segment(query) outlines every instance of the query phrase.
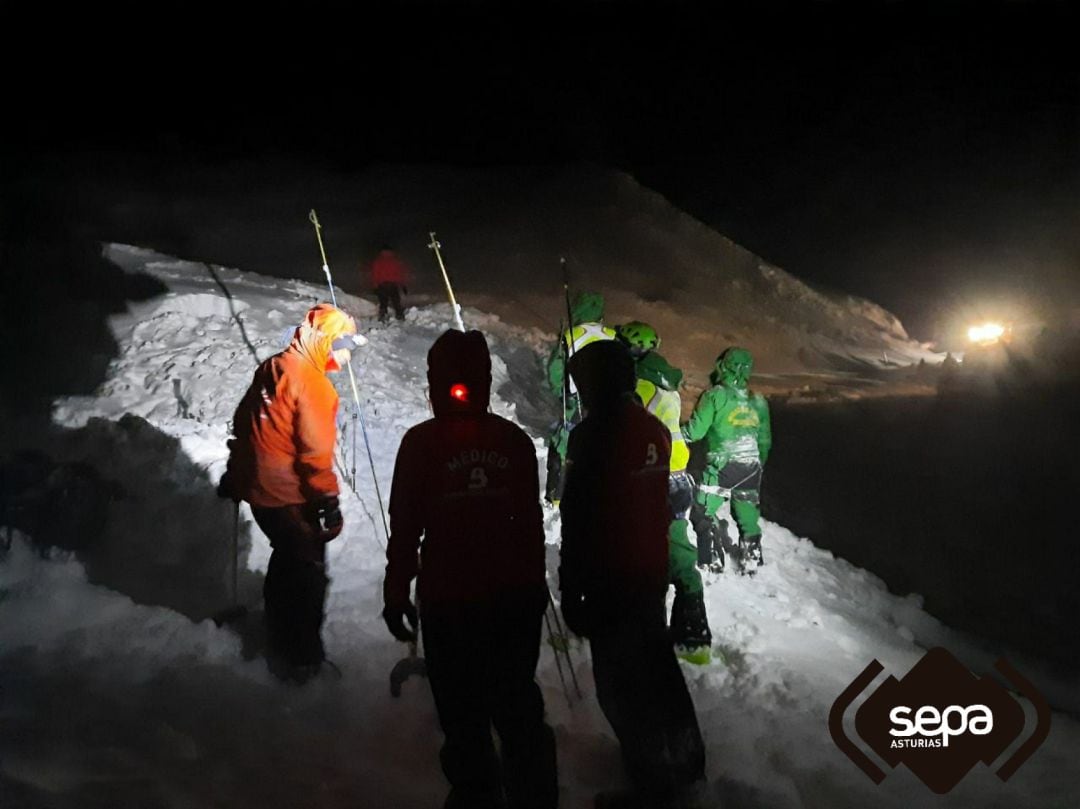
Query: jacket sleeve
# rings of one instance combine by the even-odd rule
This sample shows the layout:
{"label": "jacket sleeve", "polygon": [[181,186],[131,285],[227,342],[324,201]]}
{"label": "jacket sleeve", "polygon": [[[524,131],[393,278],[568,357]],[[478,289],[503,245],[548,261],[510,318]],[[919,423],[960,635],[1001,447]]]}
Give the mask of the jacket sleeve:
{"label": "jacket sleeve", "polygon": [[323,377],[324,385],[307,385],[299,389],[295,404],[295,442],[296,456],[295,469],[299,478],[301,494],[309,501],[339,494],[338,482],[333,469],[333,456],[336,439],[336,421],[338,397],[331,383]]}
{"label": "jacket sleeve", "polygon": [[557,341],[549,355],[547,362],[547,373],[548,383],[551,390],[556,396],[561,396],[564,384],[565,362],[561,343]]}
{"label": "jacket sleeve", "polygon": [[514,465],[523,469],[523,473],[516,476],[513,500],[513,518],[516,525],[516,533],[524,540],[526,552],[530,555],[529,563],[535,572],[538,584],[546,581],[546,540],[543,527],[543,512],[540,503],[540,491],[536,451],[532,442],[523,431],[518,431],[517,452],[520,456],[520,461]]}
{"label": "jacket sleeve", "polygon": [[425,488],[424,470],[426,459],[416,433],[410,431],[404,436],[396,459],[389,504],[390,524],[390,535],[387,547],[387,562],[383,589],[384,605],[388,607],[399,607],[409,601],[411,583],[419,571],[419,546],[424,527],[424,510],[423,499]]}
{"label": "jacket sleeve", "polygon": [[772,444],[771,424],[770,413],[768,403],[764,396],[756,395],[754,398],[754,407],[758,414],[759,418],[758,446],[759,454],[762,465],[766,463]]}
{"label": "jacket sleeve", "polygon": [[593,538],[590,517],[596,505],[595,483],[598,478],[598,470],[590,469],[589,453],[585,451],[587,425],[580,425],[570,433],[565,470],[565,485],[560,505],[562,525],[562,539],[560,552],[559,585],[564,601],[581,595],[589,573],[590,544]]}
{"label": "jacket sleeve", "polygon": [[682,433],[687,442],[694,442],[704,438],[712,424],[716,411],[714,388],[703,392],[699,398],[688,422],[682,426]]}

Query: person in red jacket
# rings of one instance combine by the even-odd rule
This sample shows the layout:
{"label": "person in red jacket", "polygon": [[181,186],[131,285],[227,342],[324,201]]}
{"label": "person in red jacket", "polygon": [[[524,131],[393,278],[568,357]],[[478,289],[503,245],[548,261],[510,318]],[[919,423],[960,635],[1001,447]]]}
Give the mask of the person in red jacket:
{"label": "person in red jacket", "polygon": [[407,294],[407,286],[410,281],[410,269],[390,246],[384,244],[370,266],[370,283],[378,299],[379,319],[384,323],[388,321],[388,308],[392,305],[397,321],[404,318],[401,294]]}
{"label": "person in red jacket", "polygon": [[[427,672],[444,737],[440,762],[451,787],[444,809],[553,809],[558,801],[554,735],[544,720],[544,701],[534,678],[539,655],[542,618],[547,604],[545,548],[535,446],[520,427],[488,411],[492,362],[482,333],[450,330],[439,337],[428,353],[428,380],[434,417],[410,429],[402,440],[396,461],[389,508],[391,528],[384,585],[384,618],[391,633],[402,642],[416,641],[417,611],[410,599],[410,582],[416,577]],[[497,755],[492,736],[493,724],[502,747]]]}
{"label": "person in red jacket", "polygon": [[235,411],[227,470],[219,486],[219,495],[250,503],[254,519],[273,546],[264,585],[265,616],[268,634],[267,660],[273,672],[284,679],[302,682],[316,673],[325,657],[320,633],[328,579],[325,572],[325,544],[339,535],[344,525],[338,502],[339,486],[332,467],[336,436],[337,392],[326,375],[349,363],[351,347],[362,343],[352,318],[330,304],[321,303],[309,310],[286,350],[260,363],[249,388]]}
{"label": "person in red jacket", "polygon": [[615,341],[599,341],[587,346],[570,358],[569,371],[580,393],[585,419],[570,432],[564,493],[561,501],[562,543],[559,573],[562,609],[566,624],[577,635],[589,638],[598,700],[619,741],[635,792],[624,795],[626,805],[658,807],[676,806],[704,777],[704,748],[694,708],[667,632],[665,598],[668,585],[668,529],[673,516],[667,499],[671,432],[643,407],[635,394],[635,365],[625,345]]}

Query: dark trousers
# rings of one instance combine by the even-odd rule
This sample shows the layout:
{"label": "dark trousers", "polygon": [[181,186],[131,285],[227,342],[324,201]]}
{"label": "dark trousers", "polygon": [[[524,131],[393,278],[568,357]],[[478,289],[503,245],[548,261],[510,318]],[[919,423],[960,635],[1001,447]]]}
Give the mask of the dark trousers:
{"label": "dark trousers", "polygon": [[379,319],[384,322],[388,320],[388,307],[393,306],[396,319],[401,320],[404,318],[401,296],[400,286],[392,282],[385,282],[378,285],[375,290],[378,301],[378,311]]}
{"label": "dark trousers", "polygon": [[635,787],[647,798],[662,802],[704,777],[704,747],[693,705],[667,633],[665,607],[661,598],[621,608],[604,617],[598,616],[589,638],[598,700],[620,743],[626,768]]}
{"label": "dark trousers", "polygon": [[253,508],[252,513],[261,530],[270,540],[272,551],[263,587],[269,661],[279,660],[291,666],[305,666],[320,663],[325,657],[320,629],[325,617],[324,606],[329,581],[325,571],[325,544],[318,538],[315,527],[299,505],[279,508]]}
{"label": "dark trousers", "polygon": [[[445,807],[507,807],[511,809],[553,809],[557,803],[557,778],[554,734],[544,720],[543,698],[534,677],[539,655],[543,603],[533,600],[430,607],[422,603],[422,632],[427,671],[445,740],[441,753],[442,768],[452,788]],[[498,732],[501,744],[501,762],[493,744],[492,727]],[[501,800],[505,789],[506,803]]]}

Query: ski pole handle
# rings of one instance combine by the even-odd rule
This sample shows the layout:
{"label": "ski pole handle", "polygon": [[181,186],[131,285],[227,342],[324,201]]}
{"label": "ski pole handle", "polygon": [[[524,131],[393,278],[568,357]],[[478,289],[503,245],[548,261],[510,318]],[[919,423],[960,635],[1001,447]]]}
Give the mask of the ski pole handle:
{"label": "ski pole handle", "polygon": [[309,213],[309,220],[315,228],[318,243],[322,260],[322,269],[326,278],[330,292],[332,304],[337,307],[336,294],[334,290],[331,272],[328,262],[321,233],[322,227],[319,221],[315,210],[311,209]]}

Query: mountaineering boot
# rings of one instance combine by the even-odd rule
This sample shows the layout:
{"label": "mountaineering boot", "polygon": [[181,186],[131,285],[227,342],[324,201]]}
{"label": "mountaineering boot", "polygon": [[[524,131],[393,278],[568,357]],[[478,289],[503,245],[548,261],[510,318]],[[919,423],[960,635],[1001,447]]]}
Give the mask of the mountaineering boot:
{"label": "mountaineering boot", "polygon": [[708,623],[703,591],[696,593],[677,593],[673,605],[670,633],[677,657],[693,664],[702,665],[709,664],[711,657],[711,634]]}
{"label": "mountaineering boot", "polygon": [[738,549],[738,545],[731,537],[728,520],[724,519],[717,519],[717,535],[716,544],[723,549],[723,553],[730,555],[737,554]]}
{"label": "mountaineering boot", "polygon": [[739,567],[741,575],[753,575],[759,567],[763,566],[764,562],[761,545],[761,534],[740,537],[739,546]]}
{"label": "mountaineering boot", "polygon": [[694,526],[698,551],[698,559],[697,566],[699,570],[722,574],[725,566],[725,558],[723,546],[720,541],[719,528],[716,522],[711,519],[707,518],[697,522]]}

